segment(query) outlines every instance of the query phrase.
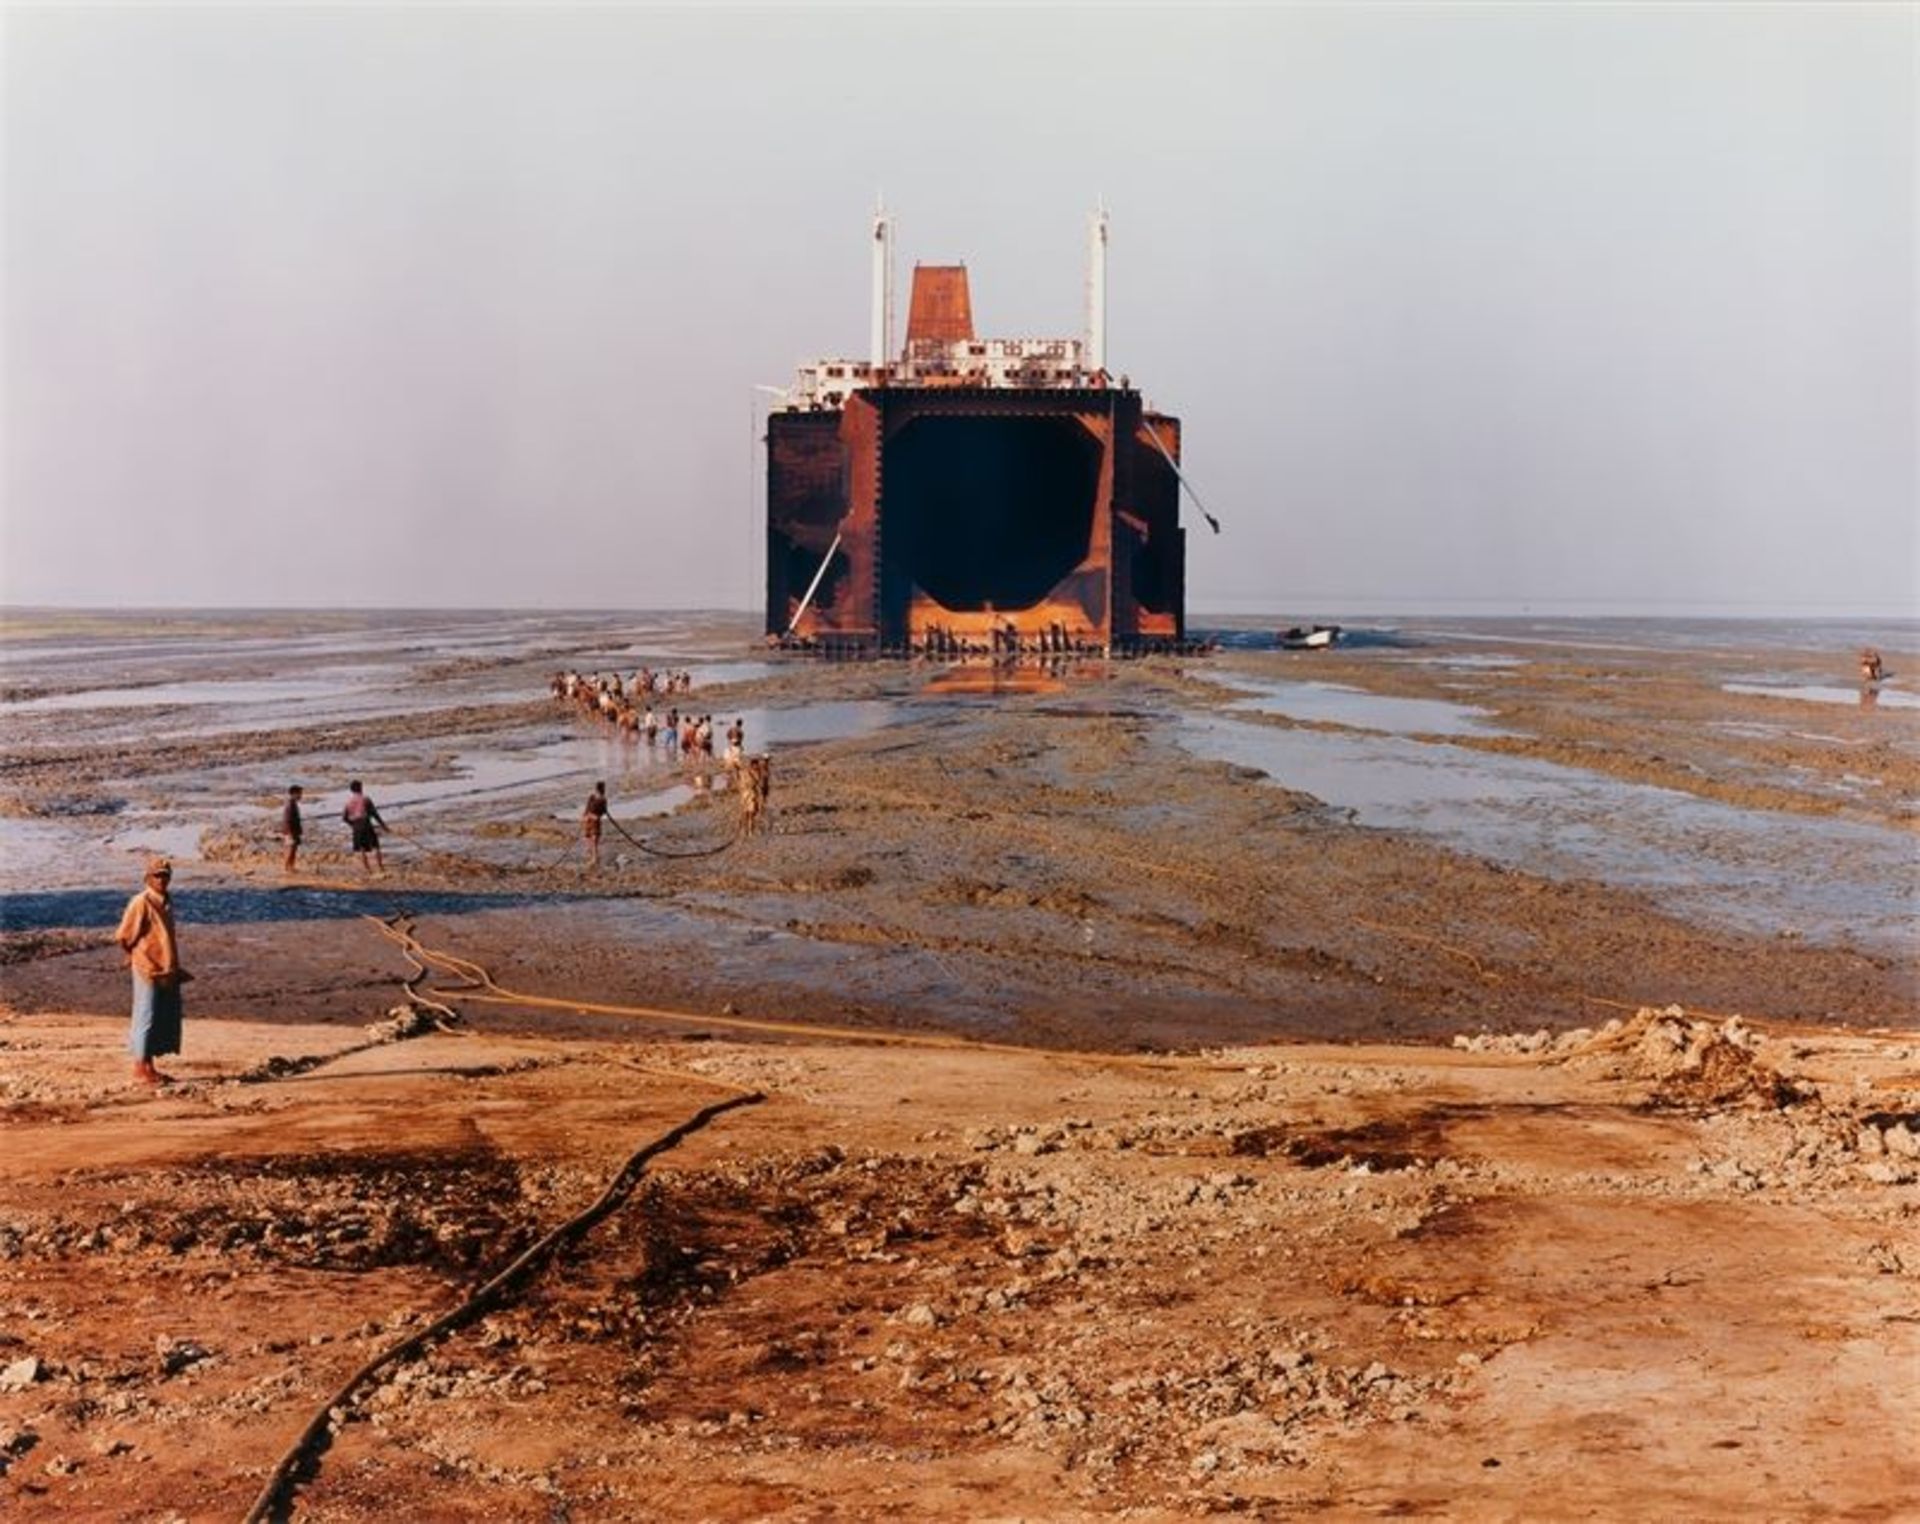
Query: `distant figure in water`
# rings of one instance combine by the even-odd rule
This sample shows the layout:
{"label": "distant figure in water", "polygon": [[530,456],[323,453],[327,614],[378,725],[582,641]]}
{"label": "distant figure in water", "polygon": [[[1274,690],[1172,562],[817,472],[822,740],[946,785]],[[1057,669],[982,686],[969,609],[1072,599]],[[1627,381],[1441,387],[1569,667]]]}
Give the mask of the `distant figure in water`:
{"label": "distant figure in water", "polygon": [[1862,650],[1859,657],[1862,681],[1869,683],[1879,683],[1885,675],[1883,659],[1877,649],[1869,647]]}
{"label": "distant figure in water", "polygon": [[608,812],[608,804],[605,781],[597,781],[586,800],[581,817],[582,836],[586,845],[589,866],[597,870],[600,865],[600,847],[602,823]]}
{"label": "distant figure in water", "polygon": [[171,863],[164,859],[153,859],[147,867],[142,890],[129,900],[113,939],[129,957],[133,984],[131,1021],[128,1046],[134,1060],[133,1077],[143,1084],[158,1085],[168,1080],[154,1065],[154,1058],[180,1052],[183,1020],[182,985],[193,977],[181,966],[170,896]]}
{"label": "distant figure in water", "polygon": [[303,791],[300,785],[289,785],[287,799],[281,814],[280,833],[286,842],[283,870],[290,874],[295,871],[297,855],[303,836],[303,824],[300,806]]}
{"label": "distant figure in water", "polygon": [[350,796],[342,812],[342,819],[349,825],[351,834],[351,850],[359,856],[364,871],[370,871],[369,856],[374,866],[384,875],[384,864],[376,826],[384,828],[386,824],[373,801],[365,794],[361,780],[350,781],[349,790]]}

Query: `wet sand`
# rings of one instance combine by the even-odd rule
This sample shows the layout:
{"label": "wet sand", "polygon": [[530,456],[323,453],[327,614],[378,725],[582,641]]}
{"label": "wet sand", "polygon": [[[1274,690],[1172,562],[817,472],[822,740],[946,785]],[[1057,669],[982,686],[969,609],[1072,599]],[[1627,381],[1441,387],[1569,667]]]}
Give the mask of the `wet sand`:
{"label": "wet sand", "polygon": [[[1908,1426],[1914,1383],[1915,921],[1920,716],[1894,702],[1920,657],[1893,649],[1879,702],[1841,704],[1851,649],[1619,643],[1519,628],[1397,635],[1322,654],[1233,648],[1205,661],[1083,664],[1052,674],[755,663],[726,622],[675,631],[718,675],[692,702],[774,743],[773,831],[733,844],[735,804],[543,697],[545,674],[633,643],[586,621],[409,668],[399,698],[227,729],[194,708],[51,705],[14,667],[0,797],[15,854],[1,939],[9,1160],[0,1176],[0,1361],[38,1364],[0,1403],[1,1494],[59,1512],[236,1516],[332,1381],[593,1195],[626,1153],[735,1084],[767,1092],[657,1163],[643,1195],[500,1310],[364,1394],[300,1498],[311,1517],[1082,1517],[1243,1511],[1538,1516],[1899,1516],[1920,1506]],[[143,844],[185,846],[176,884],[191,967],[186,1085],[151,1096],[120,1081],[125,972],[101,945]],[[411,969],[377,921],[404,917],[428,946],[482,964],[523,1005],[435,979],[461,1030],[239,1083],[268,1059],[342,1052],[398,1002]],[[396,823],[385,880],[362,881],[319,797],[300,879],[281,877],[269,809],[288,776],[316,791],[359,773]],[[604,871],[582,873],[572,819],[594,776],[613,784],[614,816],[658,853],[610,835]],[[314,639],[313,664],[395,661],[348,627]],[[205,683],[204,657],[182,658],[153,682]],[[1541,1034],[1456,1050],[1473,1033]]]}

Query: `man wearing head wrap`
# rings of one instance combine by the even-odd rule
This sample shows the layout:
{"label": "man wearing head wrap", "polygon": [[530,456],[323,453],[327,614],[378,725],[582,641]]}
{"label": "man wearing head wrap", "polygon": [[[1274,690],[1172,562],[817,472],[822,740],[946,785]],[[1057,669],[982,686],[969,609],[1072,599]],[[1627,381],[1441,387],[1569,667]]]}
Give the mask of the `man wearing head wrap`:
{"label": "man wearing head wrap", "polygon": [[180,965],[170,893],[171,865],[166,859],[154,859],[147,867],[143,889],[129,900],[114,939],[129,958],[133,983],[132,1017],[128,1045],[134,1059],[133,1078],[150,1086],[166,1080],[153,1064],[156,1057],[180,1052],[183,1008],[181,985],[192,977]]}

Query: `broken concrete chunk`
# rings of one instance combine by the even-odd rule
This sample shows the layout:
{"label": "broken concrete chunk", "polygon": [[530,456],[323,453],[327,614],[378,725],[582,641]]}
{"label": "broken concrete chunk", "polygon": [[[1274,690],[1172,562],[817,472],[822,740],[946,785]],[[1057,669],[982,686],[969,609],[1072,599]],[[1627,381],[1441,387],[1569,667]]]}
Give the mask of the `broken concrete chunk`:
{"label": "broken concrete chunk", "polygon": [[29,1355],[10,1364],[0,1371],[0,1391],[17,1391],[24,1390],[42,1378],[44,1370],[37,1357]]}

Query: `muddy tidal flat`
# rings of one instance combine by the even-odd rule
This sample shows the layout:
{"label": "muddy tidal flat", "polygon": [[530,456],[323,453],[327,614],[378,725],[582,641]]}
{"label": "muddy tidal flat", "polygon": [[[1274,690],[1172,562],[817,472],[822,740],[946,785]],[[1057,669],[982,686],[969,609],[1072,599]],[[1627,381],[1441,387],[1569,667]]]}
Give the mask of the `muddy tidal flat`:
{"label": "muddy tidal flat", "polygon": [[[53,614],[0,615],[0,1504],[27,1517],[238,1519],[269,1492],[270,1514],[323,1520],[1338,1517],[1905,1518],[1920,1502],[1920,632],[1908,624],[1380,620],[1329,652],[1288,652],[1243,620],[1209,657],[1006,667],[768,659],[746,619],[662,614]],[[773,766],[769,830],[745,837],[729,782],[550,697],[552,673],[646,667],[692,679],[653,704],[740,721]],[[158,1091],[126,1079],[126,972],[106,939],[151,852],[170,855],[189,987],[185,1050]],[[350,856],[338,812],[357,777],[390,823],[380,877]],[[620,1180],[616,1200],[471,1307],[468,1298]],[[585,866],[577,817],[596,778],[613,802],[601,867]],[[307,835],[296,872],[282,870],[277,811],[293,782],[304,786]],[[1854,656],[1871,643],[1890,675],[1863,688]]]}

